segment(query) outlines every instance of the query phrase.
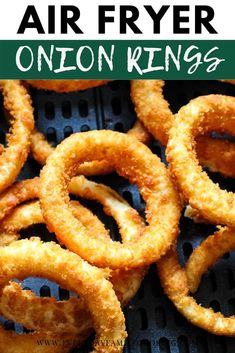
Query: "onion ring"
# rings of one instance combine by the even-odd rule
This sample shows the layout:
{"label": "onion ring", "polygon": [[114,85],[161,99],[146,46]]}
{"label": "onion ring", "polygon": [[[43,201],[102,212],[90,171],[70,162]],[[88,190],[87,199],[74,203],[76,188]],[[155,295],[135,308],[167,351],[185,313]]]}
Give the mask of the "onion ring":
{"label": "onion ring", "polygon": [[[38,330],[42,329],[49,330],[56,332],[82,333],[92,327],[90,318],[84,308],[79,301],[73,298],[66,302],[57,302],[52,298],[38,298],[29,291],[22,291],[21,287],[14,283],[4,288],[3,296],[0,299],[0,310],[4,316],[11,320],[18,322],[22,324],[29,329]],[[86,180],[82,175],[73,179],[70,185],[70,192],[79,196],[99,201],[104,205],[106,213],[111,214],[116,220],[119,226],[123,241],[132,241],[140,236],[144,226],[144,222],[135,210],[130,207],[128,203],[109,187]],[[38,202],[35,201],[32,203],[20,206],[13,211],[10,215],[3,220],[0,226],[0,235],[1,245],[6,245],[10,240],[19,238],[18,232],[22,229],[36,223],[44,223],[40,207]],[[112,271],[110,280],[113,284],[117,296],[123,306],[135,295],[142,281],[147,269],[143,268],[134,270]],[[80,220],[87,228],[91,235],[98,237],[104,240],[108,238],[108,233],[92,213],[75,201],[70,201],[74,216]],[[14,302],[14,310],[12,310],[12,302]],[[22,314],[22,307],[26,308]],[[26,311],[29,315],[24,315]]]}
{"label": "onion ring", "polygon": [[38,198],[39,190],[39,177],[34,177],[36,178],[16,182],[10,187],[3,192],[0,196],[0,220],[1,220],[7,215],[19,204],[29,200],[34,200],[32,199]]}
{"label": "onion ring", "polygon": [[235,98],[221,95],[210,95],[197,98],[193,100],[187,105],[180,109],[170,133],[167,149],[167,157],[170,169],[182,193],[191,206],[197,210],[206,219],[215,224],[221,224],[231,226],[235,226],[235,198],[233,193],[225,190],[221,190],[219,186],[211,181],[206,173],[202,169],[197,160],[194,146],[195,137],[202,132],[206,133],[212,130],[217,130],[222,133],[226,132],[232,134],[235,127],[233,123],[235,120]]}
{"label": "onion ring", "polygon": [[[20,236],[19,232],[35,224],[45,223],[44,222],[40,206],[39,201],[33,201],[33,202],[19,206],[9,215],[3,219],[3,220],[0,224],[0,246],[4,246],[9,245],[13,241],[18,240]],[[70,201],[70,205],[72,209],[74,216],[80,220],[84,225],[87,229],[91,236],[95,236],[104,239],[108,239],[108,233],[103,224],[95,217],[91,211],[86,208],[76,201]]]}
{"label": "onion ring", "polygon": [[[127,335],[125,329],[125,320],[120,305],[109,281],[105,279],[104,270],[100,270],[90,265],[76,255],[68,251],[53,243],[43,243],[38,239],[35,238],[30,240],[21,240],[1,249],[0,258],[0,267],[1,287],[4,288],[12,278],[24,279],[29,276],[33,276],[46,277],[51,280],[58,282],[62,287],[74,292],[84,298],[84,300],[91,314],[96,332],[96,336],[97,342],[104,340],[112,343],[104,348],[99,345],[95,345],[93,353],[102,353],[107,352],[118,353],[123,351],[123,346],[117,344],[118,341],[123,342]],[[60,275],[63,268],[63,276]],[[106,270],[107,275],[109,270]]]}
{"label": "onion ring", "polygon": [[169,252],[158,261],[157,265],[161,283],[166,294],[173,303],[179,312],[189,321],[193,324],[213,334],[229,336],[235,337],[235,320],[234,316],[228,317],[224,317],[221,313],[217,312],[216,313],[210,308],[205,308],[198,304],[193,297],[190,297],[187,279],[186,272],[180,265],[177,257],[176,246],[169,251]]}
{"label": "onion ring", "polygon": [[34,126],[33,107],[32,109],[31,99],[26,89],[21,85],[19,81],[13,80],[7,80],[5,81],[0,81],[0,84],[4,99],[4,107],[11,114],[10,123],[10,132],[7,136],[7,148],[5,148],[0,157],[0,193],[14,182],[26,160],[29,153],[30,143],[30,136]]}
{"label": "onion ring", "polygon": [[[145,128],[158,140],[166,147],[169,136],[169,131],[174,122],[175,118],[169,107],[169,103],[164,98],[163,93],[164,81],[160,80],[133,80],[131,83],[131,95],[135,108],[138,119],[142,122]],[[231,177],[235,177],[235,152],[234,143],[223,140],[213,139],[208,136],[198,137],[196,148],[199,161],[204,166],[215,172],[219,172],[226,176]]]}
{"label": "onion ring", "polygon": [[[166,169],[157,156],[152,154],[147,147],[128,135],[111,131],[90,131],[90,132],[74,134],[63,141],[55,150],[48,160],[41,173],[40,184],[40,200],[44,218],[49,229],[56,234],[59,241],[69,249],[79,254],[85,259],[101,267],[120,268],[132,268],[147,265],[159,259],[167,250],[177,235],[181,207],[179,198]],[[137,184],[146,203],[146,214],[149,225],[145,227],[143,234],[135,243],[125,244],[110,241],[104,242],[98,239],[91,239],[87,234],[85,227],[77,220],[73,216],[68,206],[69,199],[66,187],[69,181],[77,172],[77,167],[85,161],[106,159],[114,167],[119,174]]]}
{"label": "onion ring", "polygon": [[[43,134],[35,129],[34,130],[31,135],[31,152],[34,158],[39,164],[44,165],[47,159],[54,149],[48,142],[45,138]],[[112,173],[114,171],[112,167],[105,161],[95,161],[91,162],[86,162],[81,165],[77,173],[88,176],[99,175],[103,175]],[[140,122],[136,120],[134,126],[126,133],[134,137],[144,144],[148,144],[150,141],[150,136],[146,130]]]}
{"label": "onion ring", "polygon": [[106,80],[83,80],[79,79],[81,80],[26,80],[26,82],[37,89],[50,90],[61,93],[77,91],[80,91],[99,86],[105,84],[110,81]]}
{"label": "onion ring", "polygon": [[210,236],[206,239],[193,251],[188,260],[185,267],[187,277],[188,281],[188,285],[191,293],[194,293],[197,289],[201,280],[202,275],[221,257],[227,252],[235,249],[235,229],[226,227],[224,227]]}

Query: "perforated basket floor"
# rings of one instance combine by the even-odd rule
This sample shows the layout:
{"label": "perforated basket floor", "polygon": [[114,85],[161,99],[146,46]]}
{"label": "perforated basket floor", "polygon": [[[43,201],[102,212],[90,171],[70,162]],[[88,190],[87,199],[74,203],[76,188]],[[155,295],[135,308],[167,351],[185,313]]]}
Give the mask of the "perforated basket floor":
{"label": "perforated basket floor", "polygon": [[[129,336],[125,348],[125,353],[235,353],[235,340],[230,338],[217,337],[191,325],[178,313],[171,303],[163,293],[156,272],[156,267],[152,266],[137,295],[125,309],[126,323]],[[32,90],[33,101],[36,111],[36,124],[38,129],[43,132],[51,143],[55,145],[74,132],[98,129],[110,129],[120,131],[127,131],[133,124],[136,118],[129,96],[129,82],[123,81],[116,81],[105,86],[78,93],[62,94]],[[196,296],[197,300],[205,306],[220,310],[227,316],[235,314],[235,254],[231,253],[223,257],[204,277]],[[214,81],[170,81],[166,83],[165,94],[171,105],[171,109],[175,112],[192,98],[203,94],[216,93],[221,93],[235,96],[235,86]],[[193,248],[197,246],[205,236],[213,232],[214,228],[210,226],[195,224],[188,219],[182,218],[181,223],[181,233],[178,244],[178,249],[182,263],[187,259]],[[144,205],[135,186],[130,185],[123,179],[115,175],[96,178],[100,181],[114,188],[143,215],[144,211]],[[70,294],[53,283],[43,279],[29,278],[23,282],[24,288],[29,288],[39,295],[44,296],[54,296],[59,299],[67,299]],[[110,228],[113,239],[118,239],[117,228],[113,220],[103,214],[102,208],[90,202],[85,202],[101,219]],[[19,179],[30,178],[39,174],[40,168],[30,157],[21,174]],[[45,226],[40,225],[21,233],[23,237],[29,235],[41,235],[44,240],[56,239],[47,232]],[[235,180],[225,179],[216,174],[210,174],[213,180],[219,183],[221,187],[235,191]],[[164,149],[155,141],[150,148],[165,161]],[[5,122],[0,123],[0,142],[4,142],[6,127]],[[6,322],[2,319],[6,327],[21,332],[23,328],[10,322]],[[89,353],[90,345],[89,341],[86,346],[74,352]]]}

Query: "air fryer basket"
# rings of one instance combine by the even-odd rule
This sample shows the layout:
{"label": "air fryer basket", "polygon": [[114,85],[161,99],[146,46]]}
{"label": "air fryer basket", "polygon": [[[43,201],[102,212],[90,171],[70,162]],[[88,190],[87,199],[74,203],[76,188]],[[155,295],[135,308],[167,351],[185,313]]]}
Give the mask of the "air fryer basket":
{"label": "air fryer basket", "polygon": [[[125,348],[125,353],[235,353],[235,339],[214,336],[188,323],[176,310],[172,304],[164,294],[157,275],[155,266],[151,266],[150,270],[135,298],[125,308],[126,323],[129,336]],[[51,92],[32,90],[32,95],[36,113],[36,123],[38,130],[43,132],[51,143],[55,145],[74,132],[85,131],[96,129],[109,129],[124,132],[130,129],[136,118],[129,94],[129,81],[114,81],[105,86],[88,90],[83,92],[66,94],[58,94]],[[203,278],[200,288],[195,296],[202,305],[220,310],[226,315],[235,314],[235,254],[229,253],[224,256]],[[209,93],[220,93],[235,96],[235,86],[215,81],[167,81],[164,92],[170,104],[174,113],[192,98]],[[187,259],[193,248],[197,246],[206,235],[213,233],[214,227],[209,225],[195,224],[190,220],[182,217],[181,224],[181,233],[178,243],[178,249],[182,263]],[[135,186],[129,185],[127,181],[114,174],[109,176],[95,178],[97,180],[113,187],[132,205],[144,216],[144,205]],[[43,279],[28,278],[23,283],[23,288],[29,288],[39,295],[44,296],[54,296],[59,299],[68,299],[70,294],[53,283]],[[83,203],[93,209],[106,225],[110,228],[113,239],[118,239],[116,223],[109,217],[104,216],[101,206],[98,206],[91,202]],[[30,157],[18,179],[30,178],[39,174],[40,166]],[[41,235],[44,240],[56,239],[48,233],[45,226],[40,225],[21,233],[23,237],[29,235]],[[215,182],[219,182],[220,186],[235,191],[235,181],[231,179],[226,179],[217,174],[209,174]],[[165,162],[164,150],[158,142],[154,142],[151,147],[153,152],[157,154]],[[22,332],[23,328],[1,318],[7,328]],[[0,122],[0,142],[4,142],[6,127],[5,123]],[[85,346],[73,353],[85,353],[89,351],[90,343],[88,342]]]}

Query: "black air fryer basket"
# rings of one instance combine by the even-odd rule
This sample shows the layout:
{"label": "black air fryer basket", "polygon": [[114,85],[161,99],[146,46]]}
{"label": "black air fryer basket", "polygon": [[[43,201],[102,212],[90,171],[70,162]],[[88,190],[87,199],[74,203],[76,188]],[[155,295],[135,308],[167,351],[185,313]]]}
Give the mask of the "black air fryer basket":
{"label": "black air fryer basket", "polygon": [[[128,337],[125,348],[125,353],[235,353],[235,339],[215,336],[189,324],[177,311],[173,305],[163,293],[156,271],[156,267],[152,266],[135,298],[124,308]],[[124,132],[132,127],[136,117],[130,98],[130,87],[128,81],[114,81],[104,86],[77,93],[63,94],[58,94],[51,92],[32,90],[33,101],[36,113],[36,125],[39,131],[43,132],[51,144],[55,145],[72,133],[97,129],[109,129]],[[216,311],[221,311],[224,315],[229,316],[235,313],[235,254],[229,252],[204,276],[199,289],[195,296],[198,301],[205,307],[211,307]],[[176,112],[191,99],[198,96],[213,93],[220,93],[235,96],[235,86],[215,81],[168,81],[165,86],[164,93],[173,111]],[[191,252],[208,234],[212,234],[216,228],[208,225],[194,224],[191,220],[181,217],[181,233],[178,243],[178,250],[183,264]],[[109,176],[95,178],[100,182],[109,185],[116,190],[134,207],[143,215],[145,207],[135,186],[129,185],[127,181],[114,174]],[[56,284],[43,279],[28,278],[23,283],[23,287],[33,290],[37,295],[50,296],[65,300],[69,298],[70,293],[60,288]],[[112,218],[105,216],[100,206],[91,202],[81,202],[93,210],[111,231],[114,240],[119,239],[116,225]],[[30,178],[39,174],[40,166],[30,157],[18,179]],[[54,236],[50,235],[44,225],[39,225],[21,233],[23,238],[29,235],[39,235],[45,240],[55,240]],[[235,180],[222,178],[219,174],[210,173],[210,177],[224,188],[235,192]],[[152,142],[151,149],[165,162],[164,148],[157,142]],[[1,318],[7,328],[22,332],[23,328]],[[90,351],[91,340],[85,346],[72,353],[85,353]],[[1,122],[0,137],[0,142],[4,142],[6,127],[5,123]]]}

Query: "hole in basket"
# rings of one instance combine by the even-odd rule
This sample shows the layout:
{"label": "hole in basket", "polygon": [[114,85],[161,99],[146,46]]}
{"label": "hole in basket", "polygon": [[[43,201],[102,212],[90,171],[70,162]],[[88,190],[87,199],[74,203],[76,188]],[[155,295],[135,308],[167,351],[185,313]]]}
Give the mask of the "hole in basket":
{"label": "hole in basket", "polygon": [[58,289],[59,295],[59,299],[62,300],[68,300],[70,298],[69,291],[64,289],[60,287]]}
{"label": "hole in basket", "polygon": [[225,253],[222,258],[226,260],[230,258],[230,253],[228,252],[229,253]]}
{"label": "hole in basket", "polygon": [[120,132],[124,132],[124,127],[122,123],[120,122],[119,122],[115,124],[114,129],[116,131]]}
{"label": "hole in basket", "polygon": [[56,237],[54,233],[50,233],[47,228],[45,224],[36,224],[31,226],[26,229],[23,229],[20,231],[21,239],[24,239],[32,237],[32,233],[35,236],[40,237],[43,242],[48,242],[52,241],[57,242]]}
{"label": "hole in basket", "polygon": [[0,144],[1,144],[5,145],[6,141],[6,133],[4,131],[0,130]]}
{"label": "hole in basket", "polygon": [[186,324],[186,320],[185,319],[178,311],[174,311],[174,318],[176,326],[181,327],[185,325]]}
{"label": "hole in basket", "polygon": [[155,312],[156,324],[158,328],[165,328],[166,326],[166,318],[165,311],[163,307],[157,307],[155,310]]}
{"label": "hole in basket", "polygon": [[163,294],[163,290],[159,280],[158,276],[156,276],[156,270],[153,266],[150,271],[152,272],[152,277],[150,283],[152,295],[157,298],[161,297]]}
{"label": "hole in basket", "polygon": [[119,98],[116,97],[112,99],[111,103],[112,107],[112,111],[114,115],[120,115],[122,111],[121,102]]}
{"label": "hole in basket", "polygon": [[132,193],[129,191],[127,190],[123,192],[122,195],[125,200],[133,207],[133,200]]}
{"label": "hole in basket", "polygon": [[5,329],[8,330],[13,330],[14,332],[15,328],[15,325],[13,321],[7,320],[4,324]]}
{"label": "hole in basket", "polygon": [[163,337],[159,340],[159,349],[161,353],[171,353],[170,349],[169,340],[167,338]]}
{"label": "hole in basket", "polygon": [[208,346],[207,342],[205,337],[197,337],[196,343],[197,347],[197,353],[209,353]]}
{"label": "hole in basket", "polygon": [[228,305],[229,311],[229,315],[234,315],[235,313],[235,298],[231,298],[230,300],[229,298]]}
{"label": "hole in basket", "polygon": [[211,270],[206,277],[207,277],[206,280],[207,283],[209,288],[211,289],[211,291],[215,292],[217,288],[216,277],[214,271]]}
{"label": "hole in basket", "polygon": [[79,111],[79,115],[82,117],[87,117],[88,115],[88,102],[85,100],[80,100],[78,106]]}
{"label": "hole in basket", "polygon": [[146,310],[144,308],[140,308],[136,311],[140,314],[140,323],[141,321],[140,329],[142,330],[146,330],[148,326],[148,320]]}
{"label": "hole in basket", "polygon": [[71,126],[66,126],[64,129],[64,138],[66,138],[70,136],[73,132],[73,130]]}
{"label": "hole in basket", "polygon": [[182,93],[181,93],[177,95],[177,99],[179,106],[183,106],[188,103],[188,98],[186,94]]}
{"label": "hole in basket", "polygon": [[117,81],[111,81],[113,82],[109,82],[108,85],[109,86],[111,90],[116,91],[114,90],[118,90],[119,86],[119,82]]}
{"label": "hole in basket", "polygon": [[227,353],[228,351],[226,342],[226,338],[224,337],[219,337],[215,336],[214,339],[214,352],[219,353]]}
{"label": "hole in basket", "polygon": [[193,247],[191,243],[187,242],[186,241],[183,245],[183,253],[186,261],[187,261],[193,250]]}
{"label": "hole in basket", "polygon": [[214,300],[213,299],[210,303],[210,307],[216,312],[218,312],[222,309],[220,309],[220,305],[218,301]]}
{"label": "hole in basket", "polygon": [[90,130],[90,127],[89,126],[85,124],[86,125],[82,125],[80,129],[81,132],[85,132]]}
{"label": "hole in basket", "polygon": [[43,297],[51,297],[51,292],[49,287],[45,285],[41,287],[40,290],[40,296]]}
{"label": "hole in basket", "polygon": [[229,287],[230,290],[234,289],[235,285],[234,274],[232,270],[230,269],[226,269],[224,272],[224,273],[227,278],[228,283]]}
{"label": "hole in basket", "polygon": [[29,333],[34,331],[32,330],[30,330],[24,327],[23,328],[23,333]]}
{"label": "hole in basket", "polygon": [[48,120],[53,120],[55,116],[55,108],[53,103],[51,102],[46,102],[45,105],[45,115]]}
{"label": "hole in basket", "polygon": [[144,282],[143,281],[137,293],[138,299],[143,299],[145,294]]}
{"label": "hole in basket", "polygon": [[160,145],[156,143],[153,143],[153,145],[151,149],[153,153],[157,155],[161,160],[162,157],[162,150]]}
{"label": "hole in basket", "polygon": [[70,118],[72,114],[71,107],[71,103],[69,101],[66,101],[62,102],[62,114],[64,118],[68,119]]}
{"label": "hole in basket", "polygon": [[187,337],[183,336],[179,336],[177,341],[178,343],[178,348],[180,353],[189,353],[189,346]]}
{"label": "hole in basket", "polygon": [[55,145],[57,141],[56,130],[55,128],[51,127],[50,126],[47,130],[46,134],[47,138],[47,141],[53,145]]}
{"label": "hole in basket", "polygon": [[146,340],[142,340],[140,343],[140,352],[143,353],[150,353],[152,352],[151,347],[151,345],[149,341],[145,339]]}
{"label": "hole in basket", "polygon": [[22,288],[24,289],[22,290],[30,290],[28,291],[32,290],[28,287],[26,286]]}

